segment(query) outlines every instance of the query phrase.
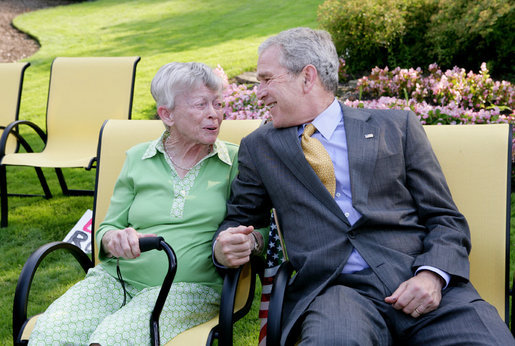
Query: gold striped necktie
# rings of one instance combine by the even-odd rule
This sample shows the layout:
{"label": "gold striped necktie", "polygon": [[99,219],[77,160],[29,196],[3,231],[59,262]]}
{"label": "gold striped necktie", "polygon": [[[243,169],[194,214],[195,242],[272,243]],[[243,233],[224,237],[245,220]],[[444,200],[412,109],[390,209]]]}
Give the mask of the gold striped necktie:
{"label": "gold striped necktie", "polygon": [[301,146],[304,152],[306,159],[320,179],[334,198],[335,195],[336,183],[333,163],[328,153],[320,141],[311,137],[316,130],[315,126],[310,123],[305,126],[301,139]]}

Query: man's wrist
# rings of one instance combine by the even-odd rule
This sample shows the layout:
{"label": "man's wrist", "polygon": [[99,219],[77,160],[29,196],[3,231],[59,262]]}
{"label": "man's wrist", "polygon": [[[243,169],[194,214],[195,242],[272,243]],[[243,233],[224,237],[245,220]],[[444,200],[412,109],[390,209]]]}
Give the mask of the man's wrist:
{"label": "man's wrist", "polygon": [[446,289],[450,282],[450,275],[446,272],[434,267],[430,266],[421,266],[416,270],[415,275],[419,273],[421,271],[429,271],[435,274],[443,281],[443,285],[442,289]]}

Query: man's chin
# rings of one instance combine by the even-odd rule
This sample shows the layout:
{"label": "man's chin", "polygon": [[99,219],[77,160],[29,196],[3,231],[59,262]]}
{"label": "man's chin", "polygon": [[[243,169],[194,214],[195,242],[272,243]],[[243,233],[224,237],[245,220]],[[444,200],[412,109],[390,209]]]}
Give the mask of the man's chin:
{"label": "man's chin", "polygon": [[272,117],[272,124],[274,128],[280,128],[284,126],[281,126],[279,122],[275,121]]}
{"label": "man's chin", "polygon": [[272,120],[273,126],[275,128],[279,128],[288,127],[287,123],[286,125],[285,122],[285,117],[275,113],[273,108],[271,112],[270,112]]}

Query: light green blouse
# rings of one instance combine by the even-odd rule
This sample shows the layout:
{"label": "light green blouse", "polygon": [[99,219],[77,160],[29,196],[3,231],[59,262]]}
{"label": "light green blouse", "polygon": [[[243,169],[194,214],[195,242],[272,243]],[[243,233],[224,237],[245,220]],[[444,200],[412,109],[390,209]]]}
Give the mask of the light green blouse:
{"label": "light green blouse", "polygon": [[[155,141],[140,144],[128,150],[125,162],[115,187],[108,211],[95,236],[100,250],[102,236],[109,230],[131,227],[142,233],[154,233],[164,238],[173,248],[177,256],[177,270],[174,282],[191,282],[201,284],[221,291],[222,281],[212,262],[212,238],[226,214],[226,201],[229,197],[231,183],[237,173],[237,145],[217,140],[214,144],[212,152],[202,160],[182,179],[177,174],[168,156],[164,154],[163,139],[167,132]],[[120,270],[125,281],[141,289],[147,287],[160,286],[167,271],[168,265],[166,254],[162,251],[153,250],[141,254],[139,258],[127,260],[120,258]],[[107,272],[116,277],[116,258],[106,258],[102,250],[100,254],[101,264]]]}

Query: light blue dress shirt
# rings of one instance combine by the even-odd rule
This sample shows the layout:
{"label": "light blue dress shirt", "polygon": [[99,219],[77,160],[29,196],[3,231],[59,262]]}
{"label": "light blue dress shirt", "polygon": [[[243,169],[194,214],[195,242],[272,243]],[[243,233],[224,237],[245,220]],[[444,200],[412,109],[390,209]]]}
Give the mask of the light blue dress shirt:
{"label": "light blue dress shirt", "polygon": [[[352,196],[350,182],[350,176],[346,135],[344,124],[343,115],[339,102],[335,99],[331,105],[315,118],[312,123],[318,130],[311,136],[317,139],[321,142],[331,158],[335,171],[336,183],[335,200],[352,226],[355,223],[361,218],[361,214],[352,206]],[[341,273],[353,273],[370,267],[356,249],[353,250]],[[446,273],[436,268],[429,266],[421,266],[416,270],[430,270],[442,276],[446,282],[446,287],[450,280],[450,276]],[[305,125],[298,127],[299,141]]]}

